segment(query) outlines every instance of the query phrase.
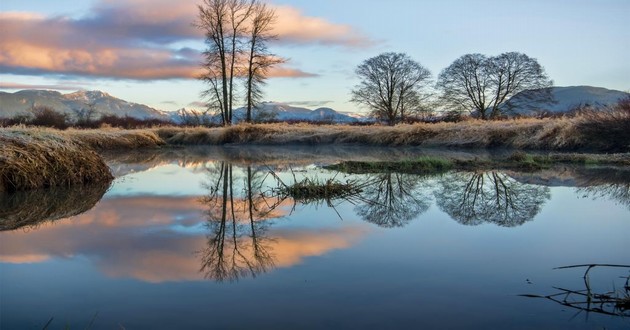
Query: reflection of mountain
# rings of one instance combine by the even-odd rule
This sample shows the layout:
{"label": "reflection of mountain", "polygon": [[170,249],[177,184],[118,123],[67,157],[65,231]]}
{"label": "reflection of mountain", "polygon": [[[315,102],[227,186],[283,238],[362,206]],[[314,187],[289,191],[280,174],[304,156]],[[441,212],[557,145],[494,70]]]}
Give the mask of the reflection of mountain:
{"label": "reflection of mountain", "polygon": [[0,231],[7,230],[13,230],[24,227],[35,227],[46,221],[52,221],[73,216],[90,210],[102,197],[109,187],[109,184],[93,184],[95,185],[79,186],[68,188],[54,188],[25,191],[9,194],[0,194]]}
{"label": "reflection of mountain", "polygon": [[488,222],[507,227],[518,226],[533,219],[540,211],[542,206],[550,197],[549,188],[545,187],[520,183],[500,172],[491,171],[489,172],[471,173],[457,172],[447,175],[440,180],[441,188],[435,191],[437,205],[459,223],[467,225],[477,225]]}

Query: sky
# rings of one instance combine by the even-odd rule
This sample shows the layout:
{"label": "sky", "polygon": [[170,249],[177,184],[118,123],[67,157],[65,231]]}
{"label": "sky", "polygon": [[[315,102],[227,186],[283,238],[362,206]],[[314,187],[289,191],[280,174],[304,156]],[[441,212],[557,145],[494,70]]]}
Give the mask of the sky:
{"label": "sky", "polygon": [[[417,0],[274,0],[266,2],[276,10],[277,20],[274,30],[280,38],[269,46],[271,51],[289,60],[273,71],[264,92],[266,100],[311,108],[330,107],[339,111],[365,111],[349,101],[352,88],[359,82],[353,71],[363,61],[384,52],[404,52],[431,71],[434,81],[440,72],[463,54],[479,53],[491,56],[510,51],[518,51],[537,59],[557,86],[589,85],[630,92],[630,26],[627,22],[630,0],[447,0],[439,1]],[[205,47],[202,33],[191,25],[197,18],[197,6],[202,0],[0,0],[0,90],[12,92],[22,89],[52,89],[65,93],[80,90],[100,90],[127,101],[145,104],[166,111],[196,107],[204,101],[199,95],[206,86],[194,77],[199,73],[200,53]]]}

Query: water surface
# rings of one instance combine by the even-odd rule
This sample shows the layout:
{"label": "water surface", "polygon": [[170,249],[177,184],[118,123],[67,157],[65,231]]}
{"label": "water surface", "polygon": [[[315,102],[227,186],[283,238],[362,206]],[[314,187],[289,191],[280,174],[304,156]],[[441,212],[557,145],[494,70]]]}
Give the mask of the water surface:
{"label": "water surface", "polygon": [[[52,328],[132,329],[215,328],[412,328],[627,329],[630,325],[628,306],[610,303],[599,306],[579,304],[583,292],[618,297],[629,294],[626,283],[630,268],[600,266],[590,269],[587,284],[583,278],[586,268],[553,269],[562,266],[586,264],[629,265],[630,199],[630,176],[627,169],[568,167],[533,173],[502,171],[451,172],[436,174],[374,173],[357,175],[328,171],[321,166],[347,159],[388,160],[412,157],[427,151],[409,149],[305,148],[231,148],[186,149],[113,156],[108,160],[117,177],[111,188],[96,187],[2,196],[0,244],[0,329]],[[344,196],[296,199],[283,193],[282,188],[307,179],[319,183],[332,182],[352,185],[359,189]],[[457,157],[479,157],[462,153]]]}

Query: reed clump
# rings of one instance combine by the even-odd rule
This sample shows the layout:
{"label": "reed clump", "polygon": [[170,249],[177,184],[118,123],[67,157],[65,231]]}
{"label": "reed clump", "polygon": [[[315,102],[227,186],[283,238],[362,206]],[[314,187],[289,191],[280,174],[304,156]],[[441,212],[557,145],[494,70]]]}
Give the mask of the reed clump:
{"label": "reed clump", "polygon": [[324,181],[320,181],[316,179],[305,178],[290,185],[283,185],[278,188],[276,192],[282,198],[292,198],[295,202],[305,204],[324,202],[329,205],[332,205],[332,201],[340,199],[347,199],[362,193],[362,186],[354,182],[341,182],[334,179],[329,179]]}
{"label": "reed clump", "polygon": [[0,193],[32,189],[64,186],[85,185],[95,183],[109,183],[113,178],[112,174],[102,158],[94,151],[82,143],[76,142],[60,134],[50,133],[43,131],[34,132],[14,130],[0,130]]}

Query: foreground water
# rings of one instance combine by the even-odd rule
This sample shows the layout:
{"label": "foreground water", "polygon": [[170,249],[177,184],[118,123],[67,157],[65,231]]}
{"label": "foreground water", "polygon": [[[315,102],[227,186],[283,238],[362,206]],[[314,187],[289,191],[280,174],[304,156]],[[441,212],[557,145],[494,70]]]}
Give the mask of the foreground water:
{"label": "foreground water", "polygon": [[[348,174],[325,170],[322,166],[345,159],[388,160],[412,156],[423,151],[380,149],[238,148],[234,147],[154,152],[113,157],[109,161],[117,177],[112,186],[40,192],[1,197],[0,232],[0,329],[83,328],[99,329],[278,328],[360,328],[627,329],[630,325],[628,275],[630,262],[630,175],[628,169],[565,167],[538,173],[523,173],[492,170],[469,172],[456,171],[429,175],[394,173]],[[349,188],[345,193],[291,195],[286,188],[305,180],[319,184],[330,183]],[[559,269],[554,268],[581,264],[602,264],[589,270],[585,282],[586,267]]]}

